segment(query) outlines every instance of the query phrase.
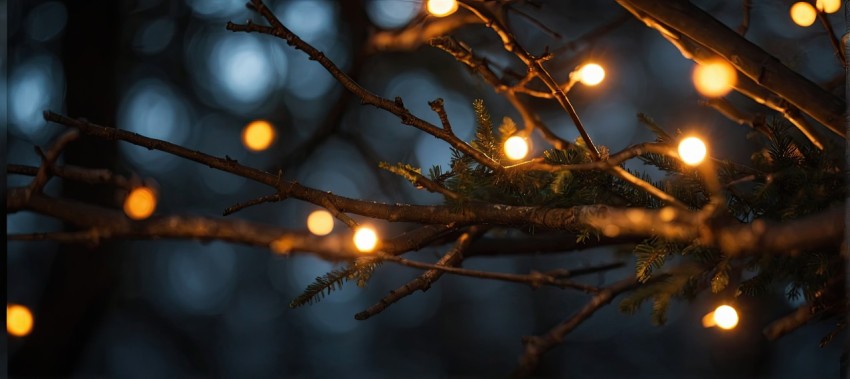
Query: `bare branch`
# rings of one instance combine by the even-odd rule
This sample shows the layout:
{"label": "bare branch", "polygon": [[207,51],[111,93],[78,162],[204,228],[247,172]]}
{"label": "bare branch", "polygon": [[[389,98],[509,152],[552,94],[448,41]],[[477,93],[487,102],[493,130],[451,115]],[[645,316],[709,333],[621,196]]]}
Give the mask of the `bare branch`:
{"label": "bare branch", "polygon": [[[377,303],[365,310],[356,314],[354,319],[361,320],[365,320],[381,312],[394,303],[412,294],[418,290],[425,292],[430,288],[431,284],[440,278],[444,272],[440,270],[431,269],[397,289],[392,291]],[[465,232],[459,236],[452,249],[447,252],[436,264],[438,266],[457,266],[463,259],[464,251],[468,248],[470,244],[482,231],[475,228],[472,230]]]}
{"label": "bare branch", "polygon": [[524,337],[525,350],[519,361],[519,365],[514,372],[514,377],[526,377],[531,376],[537,367],[540,359],[544,353],[563,340],[564,336],[574,329],[591,316],[599,309],[610,302],[613,298],[622,293],[637,287],[639,283],[636,278],[632,277],[618,282],[597,293],[582,309],[566,320],[553,328],[543,336]]}
{"label": "bare branch", "polygon": [[792,70],[759,47],[733,31],[704,11],[687,1],[618,0],[619,3],[628,9],[636,9],[648,15],[659,22],[708,48],[725,59],[750,79],[759,85],[780,96],[821,123],[834,133],[843,137],[844,133],[845,111],[844,102]]}
{"label": "bare branch", "polygon": [[418,262],[391,255],[379,254],[380,258],[403,265],[410,267],[429,270],[437,270],[452,274],[477,278],[513,282],[526,284],[534,288],[544,285],[553,286],[561,288],[571,288],[590,293],[599,292],[596,287],[586,285],[548,275],[538,272],[533,272],[527,275],[500,273],[465,269],[447,266],[436,265]]}
{"label": "bare branch", "polygon": [[814,315],[811,304],[807,303],[799,307],[795,311],[772,322],[766,327],[763,329],[763,333],[768,340],[773,341],[795,330],[809,322],[813,317]]}

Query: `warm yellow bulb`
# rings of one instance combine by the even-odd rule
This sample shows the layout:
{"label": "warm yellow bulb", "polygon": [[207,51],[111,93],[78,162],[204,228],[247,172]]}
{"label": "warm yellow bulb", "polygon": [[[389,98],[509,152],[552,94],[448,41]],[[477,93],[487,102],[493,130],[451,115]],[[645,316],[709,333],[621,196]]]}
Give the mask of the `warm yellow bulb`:
{"label": "warm yellow bulb", "polygon": [[505,154],[509,159],[514,160],[518,160],[522,159],[526,157],[529,151],[529,146],[527,141],[525,138],[518,136],[512,136],[505,141],[504,146],[504,150]]}
{"label": "warm yellow bulb", "polygon": [[707,154],[707,150],[706,146],[702,140],[696,137],[688,137],[680,141],[678,148],[678,152],[682,161],[688,165],[695,166],[703,162]]}
{"label": "warm yellow bulb", "polygon": [[242,135],[243,144],[250,150],[255,151],[262,151],[268,148],[274,141],[276,135],[275,130],[269,122],[262,120],[257,120],[248,124],[244,129]]}
{"label": "warm yellow bulb", "polygon": [[124,202],[123,208],[126,215],[131,218],[137,220],[145,219],[152,215],[156,208],[157,204],[157,199],[156,194],[150,187],[137,187],[132,190],[126,198]]}
{"label": "warm yellow bulb", "polygon": [[458,4],[456,0],[427,0],[427,11],[432,15],[438,17],[444,17],[452,14],[458,10]]}
{"label": "warm yellow bulb", "polygon": [[307,219],[307,227],[310,232],[316,235],[323,236],[331,233],[334,227],[334,218],[328,211],[322,210],[316,210],[309,215]]}
{"label": "warm yellow bulb", "polygon": [[793,21],[796,24],[803,27],[807,27],[811,25],[815,22],[817,15],[817,11],[809,2],[800,2],[794,3],[790,9],[790,14]]}
{"label": "warm yellow bulb", "polygon": [[32,313],[27,307],[20,305],[7,305],[7,332],[11,335],[19,337],[26,336],[31,332],[34,322]]}
{"label": "warm yellow bulb", "polygon": [[737,312],[733,307],[726,305],[722,305],[717,307],[713,313],[713,320],[716,325],[721,328],[727,330],[735,328],[739,322],[739,318]]}
{"label": "warm yellow bulb", "polygon": [[378,241],[378,237],[376,231],[370,227],[366,226],[358,228],[354,235],[353,240],[356,248],[361,252],[372,252],[376,248]]}
{"label": "warm yellow bulb", "polygon": [[840,9],[841,5],[841,0],[816,0],[816,6],[817,10],[827,13],[835,13]]}
{"label": "warm yellow bulb", "polygon": [[599,65],[594,63],[590,63],[581,67],[578,71],[578,80],[583,84],[589,86],[594,86],[600,83],[604,80],[605,76],[605,72],[603,68]]}
{"label": "warm yellow bulb", "polygon": [[737,73],[734,67],[726,61],[720,60],[705,63],[696,66],[693,73],[693,80],[695,87],[702,95],[710,97],[720,97],[726,95],[733,87],[737,82]]}

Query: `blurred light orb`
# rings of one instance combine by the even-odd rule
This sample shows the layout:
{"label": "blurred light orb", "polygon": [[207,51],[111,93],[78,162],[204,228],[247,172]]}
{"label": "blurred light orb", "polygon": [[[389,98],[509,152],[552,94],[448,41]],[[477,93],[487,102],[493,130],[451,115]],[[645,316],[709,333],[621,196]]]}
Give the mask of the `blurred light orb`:
{"label": "blurred light orb", "polygon": [[27,307],[21,305],[14,304],[10,305],[7,305],[7,331],[10,335],[20,337],[28,335],[32,330],[34,323],[34,319],[32,313]]}
{"label": "blurred light orb", "polygon": [[688,137],[680,141],[678,148],[678,152],[682,161],[688,165],[695,166],[703,162],[707,154],[707,148],[704,142],[700,139],[696,137]]}
{"label": "blurred light orb", "polygon": [[518,160],[522,159],[526,157],[529,151],[529,147],[528,143],[524,137],[518,136],[512,136],[505,141],[504,146],[504,150],[505,154],[509,159],[514,160]]}
{"label": "blurred light orb", "polygon": [[371,21],[378,27],[382,29],[391,29],[400,27],[409,23],[415,16],[421,12],[422,6],[420,1],[399,1],[371,0],[366,3],[366,11]]}
{"label": "blurred light orb", "polygon": [[354,235],[353,239],[355,246],[358,250],[358,251],[366,253],[371,252],[376,248],[378,241],[378,237],[376,231],[372,228],[367,226],[363,226],[358,228]]}
{"label": "blurred light orb", "polygon": [[597,85],[603,81],[605,77],[605,72],[602,66],[598,64],[594,63],[589,63],[581,67],[578,71],[578,78],[581,83],[588,86],[593,86]]}
{"label": "blurred light orb", "polygon": [[151,216],[155,211],[157,203],[157,198],[155,193],[150,187],[138,187],[133,189],[125,199],[123,208],[126,215],[132,219],[137,220],[145,219]]}
{"label": "blurred light orb", "polygon": [[721,328],[727,330],[732,329],[736,327],[739,321],[739,317],[737,311],[732,307],[728,305],[722,305],[717,307],[713,313],[713,319],[716,325]]}
{"label": "blurred light orb", "polygon": [[835,13],[840,9],[841,5],[841,0],[816,0],[816,6],[817,10],[827,13]]}
{"label": "blurred light orb", "polygon": [[794,23],[802,27],[807,27],[813,24],[817,17],[817,11],[809,2],[800,2],[794,3],[790,9],[790,15]]}
{"label": "blurred light orb", "polygon": [[268,122],[264,120],[255,120],[247,125],[243,130],[242,139],[244,146],[250,150],[256,152],[265,150],[271,146],[275,139],[276,135],[274,127]]}
{"label": "blurred light orb", "polygon": [[322,236],[330,234],[334,227],[334,219],[330,212],[323,210],[317,210],[311,213],[310,213],[307,219],[307,226],[309,231],[315,235]]}
{"label": "blurred light orb", "polygon": [[436,17],[444,17],[452,14],[458,10],[458,4],[456,0],[427,0],[427,11],[432,15]]}
{"label": "blurred light orb", "polygon": [[720,97],[726,95],[733,87],[737,82],[737,72],[733,66],[726,61],[718,60],[709,63],[697,65],[694,70],[693,75],[693,82],[698,92],[705,96],[712,97]]}

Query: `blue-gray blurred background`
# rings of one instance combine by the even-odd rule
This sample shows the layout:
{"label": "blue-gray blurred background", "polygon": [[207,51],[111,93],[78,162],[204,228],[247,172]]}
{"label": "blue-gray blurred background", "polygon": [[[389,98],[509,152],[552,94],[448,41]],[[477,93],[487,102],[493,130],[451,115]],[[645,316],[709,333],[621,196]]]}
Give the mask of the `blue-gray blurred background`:
{"label": "blue-gray blurred background", "polygon": [[[542,333],[580,308],[588,297],[575,292],[445,276],[426,293],[417,293],[365,322],[352,317],[419,272],[386,263],[364,289],[351,283],[315,305],[289,310],[288,302],[333,265],[308,255],[277,256],[267,250],[217,242],[173,241],[111,241],[95,249],[44,242],[8,242],[8,302],[29,306],[36,317],[32,335],[8,340],[8,365],[11,376],[181,377],[186,376],[263,377],[376,377],[505,376],[514,366],[521,349],[520,336]],[[447,145],[347,96],[336,82],[320,66],[273,37],[227,32],[224,23],[255,18],[241,0],[169,0],[17,1],[7,2],[9,57],[3,61],[8,124],[6,158],[9,163],[39,165],[33,146],[46,146],[63,128],[43,122],[41,112],[48,109],[150,136],[272,171],[283,169],[285,178],[345,196],[385,202],[440,203],[441,198],[418,190],[377,167],[378,161],[405,162],[425,168],[450,161]],[[731,333],[702,328],[700,319],[724,298],[704,293],[692,303],[674,303],[666,326],[652,326],[647,305],[637,315],[622,315],[613,305],[603,309],[543,358],[541,376],[597,377],[825,377],[838,375],[841,341],[819,349],[818,340],[832,329],[833,323],[814,324],[769,344],[760,333],[764,325],[795,308],[779,288],[762,298],[740,298],[741,325]],[[668,130],[696,130],[705,135],[716,156],[745,160],[757,145],[745,139],[748,130],[699,105],[690,77],[694,65],[654,31],[631,18],[603,36],[569,46],[547,65],[562,80],[581,62],[592,60],[605,66],[607,77],[598,87],[576,86],[569,95],[595,141],[613,151],[654,137],[635,121],[637,111],[649,114]],[[454,129],[466,140],[473,134],[472,100],[483,98],[495,119],[519,116],[498,94],[445,53],[426,46],[410,52],[363,52],[369,30],[400,28],[424,11],[420,0],[275,1],[267,3],[288,27],[321,50],[373,92],[389,97],[400,96],[417,116],[438,123],[426,101],[443,98]],[[71,145],[60,161],[155,180],[160,192],[159,212],[216,216],[232,204],[266,194],[262,186],[162,153],[124,144],[84,138]],[[753,0],[749,38],[805,76],[833,91],[841,91],[842,70],[821,27],[799,28],[788,18],[789,1]],[[542,8],[520,7],[561,35],[557,38],[512,12],[510,22],[532,53],[562,46],[626,14],[613,0],[599,1],[542,1]],[[612,282],[633,272],[631,258],[599,250],[534,257],[472,258],[465,267],[516,273],[625,260],[628,267],[583,279],[592,285]],[[234,216],[302,230],[314,206],[290,200],[246,210]],[[495,35],[478,24],[454,32],[500,70],[518,67],[501,48]],[[121,200],[114,188],[69,183],[52,179],[46,193],[118,208]],[[271,121],[279,134],[274,146],[263,152],[248,152],[239,141],[242,128],[256,118]],[[7,234],[63,230],[63,223],[25,211],[7,216]],[[551,102],[532,101],[544,121],[566,140],[578,136],[566,114]],[[734,29],[743,17],[741,1],[700,1],[696,3]],[[322,127],[332,133],[312,150],[298,149]],[[378,224],[383,235],[399,234],[411,225]],[[432,261],[445,247],[414,252],[413,258]],[[728,97],[744,110],[764,111],[736,94]],[[23,186],[29,177],[8,176],[7,186]],[[840,12],[829,17],[839,31],[846,29]],[[537,139],[532,153],[540,155],[546,143]]]}

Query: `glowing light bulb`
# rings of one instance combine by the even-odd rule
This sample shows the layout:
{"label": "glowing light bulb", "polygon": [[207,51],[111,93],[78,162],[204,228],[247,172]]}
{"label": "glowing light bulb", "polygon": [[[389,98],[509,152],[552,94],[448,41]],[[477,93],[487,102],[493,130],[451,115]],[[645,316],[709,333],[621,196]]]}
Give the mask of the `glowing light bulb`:
{"label": "glowing light bulb", "polygon": [[737,311],[733,307],[726,305],[721,305],[714,310],[712,318],[717,327],[728,330],[736,327],[739,321],[739,317]]}
{"label": "glowing light bulb", "polygon": [[841,0],[816,0],[816,6],[817,10],[827,13],[835,13],[840,9],[841,5]]}
{"label": "glowing light bulb", "polygon": [[157,198],[155,193],[150,187],[138,187],[133,189],[125,199],[123,207],[125,214],[129,217],[135,220],[145,219],[152,215],[156,208],[157,204]]}
{"label": "glowing light bulb", "polygon": [[20,337],[28,335],[31,331],[34,323],[32,312],[27,307],[20,305],[7,305],[7,332],[11,335]]}
{"label": "glowing light bulb", "polygon": [[734,67],[726,61],[718,60],[709,63],[697,65],[694,70],[693,75],[693,80],[695,87],[702,95],[710,97],[720,97],[726,95],[733,87],[737,82],[737,73]]}
{"label": "glowing light bulb", "polygon": [[274,141],[276,133],[274,127],[269,122],[262,120],[257,120],[248,124],[244,129],[242,133],[242,140],[245,147],[252,151],[262,151],[268,148]]}
{"label": "glowing light bulb", "polygon": [[452,14],[458,10],[458,4],[456,0],[427,0],[427,11],[432,15],[436,17],[444,17]]}
{"label": "glowing light bulb", "polygon": [[373,228],[366,226],[358,228],[354,235],[353,240],[356,248],[361,252],[372,252],[376,247],[378,242],[378,238],[377,234]]}
{"label": "glowing light bulb", "polygon": [[603,68],[599,65],[595,63],[586,64],[579,69],[577,73],[579,81],[583,84],[589,86],[593,86],[597,85],[603,81],[605,77],[605,72]]}
{"label": "glowing light bulb", "polygon": [[518,160],[522,159],[526,157],[529,151],[528,143],[525,138],[518,136],[512,136],[505,141],[504,146],[504,150],[505,154],[509,159],[514,160]]}
{"label": "glowing light bulb", "polygon": [[334,218],[328,211],[322,210],[316,210],[309,215],[307,219],[307,227],[310,232],[316,235],[323,236],[331,233],[334,227]]}
{"label": "glowing light bulb", "polygon": [[794,23],[798,25],[803,27],[807,27],[811,25],[815,22],[817,15],[817,11],[809,2],[800,2],[794,3],[790,9],[790,15]]}
{"label": "glowing light bulb", "polygon": [[679,142],[678,151],[679,155],[683,162],[694,167],[704,161],[707,154],[707,148],[703,141],[696,137],[687,137]]}

